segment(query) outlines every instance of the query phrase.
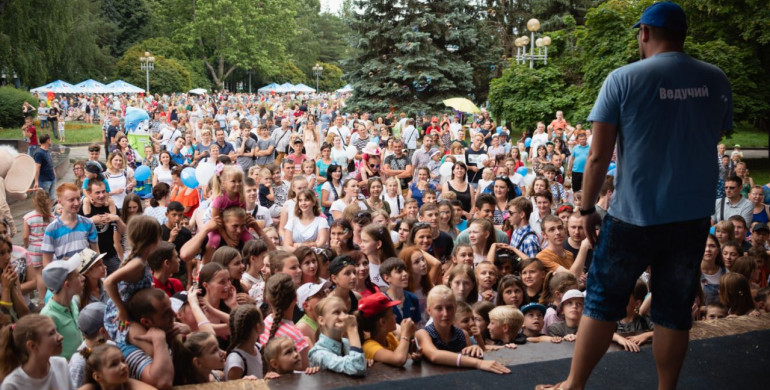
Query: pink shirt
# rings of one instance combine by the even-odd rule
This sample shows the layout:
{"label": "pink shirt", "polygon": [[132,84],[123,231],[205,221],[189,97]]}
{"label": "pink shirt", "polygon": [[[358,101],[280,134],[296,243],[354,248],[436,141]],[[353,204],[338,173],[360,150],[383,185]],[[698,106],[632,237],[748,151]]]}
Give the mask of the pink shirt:
{"label": "pink shirt", "polygon": [[[297,351],[300,352],[309,346],[309,343],[302,333],[296,326],[293,321],[289,320],[283,319],[278,329],[275,334],[275,336],[287,336],[294,341]],[[269,339],[270,328],[272,327],[273,321],[273,315],[271,314],[264,319],[264,327],[265,329],[262,335],[260,335],[259,342],[263,347],[268,343]]]}

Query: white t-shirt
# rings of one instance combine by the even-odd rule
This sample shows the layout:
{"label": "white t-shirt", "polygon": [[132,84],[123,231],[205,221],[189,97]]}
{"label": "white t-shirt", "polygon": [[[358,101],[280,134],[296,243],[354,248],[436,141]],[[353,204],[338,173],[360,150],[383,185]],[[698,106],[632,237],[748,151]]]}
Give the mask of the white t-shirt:
{"label": "white t-shirt", "polygon": [[322,192],[324,190],[328,191],[329,195],[328,200],[333,202],[336,201],[341,194],[342,188],[340,184],[340,186],[332,187],[332,185],[330,181],[326,181],[322,186],[321,188]]}
{"label": "white t-shirt", "polygon": [[316,240],[320,229],[330,229],[326,219],[320,216],[315,218],[309,225],[303,225],[299,218],[295,217],[289,220],[286,225],[285,229],[292,232],[292,240],[296,243],[302,243]]}
{"label": "white t-shirt", "polygon": [[[224,372],[226,377],[230,369],[236,367],[244,369],[243,376],[250,375],[256,376],[258,378],[263,379],[263,365],[261,355],[258,350],[256,355],[252,355],[239,348],[235,348],[227,355]],[[244,359],[245,361],[245,368],[244,365]]]}
{"label": "white t-shirt", "polygon": [[419,137],[419,133],[415,127],[410,125],[403,132],[402,138],[404,142],[407,149],[413,150],[417,149],[417,141]]}
{"label": "white t-shirt", "polygon": [[[329,210],[332,212],[334,211],[343,212],[344,210],[348,205],[342,200],[344,199],[336,199],[332,204],[332,205]],[[361,210],[367,210],[367,206],[364,202],[359,200],[358,202],[358,206],[359,206]]]}
{"label": "white t-shirt", "polygon": [[268,227],[273,225],[272,217],[271,217],[269,208],[260,206],[257,210],[256,217],[253,213],[254,209],[247,211],[248,214],[253,216],[258,221],[264,221],[265,223],[264,227]]}
{"label": "white t-shirt", "polygon": [[67,361],[64,357],[55,356],[49,358],[50,368],[48,374],[44,377],[39,379],[30,377],[20,366],[15,369],[6,377],[0,386],[0,390],[27,390],[31,389],[40,390],[74,390],[70,378]]}
{"label": "white t-shirt", "polygon": [[374,285],[378,286],[382,290],[387,290],[390,286],[380,277],[380,265],[371,263],[369,265],[369,273],[370,279]]}
{"label": "white t-shirt", "polygon": [[544,131],[543,133],[533,135],[530,146],[531,146],[532,150],[536,152],[539,145],[545,145],[548,141],[548,136],[547,132]]}
{"label": "white t-shirt", "polygon": [[296,200],[292,199],[288,199],[284,204],[284,206],[283,206],[286,211],[286,217],[287,224],[292,219],[294,219],[295,215],[294,211],[296,206]]}
{"label": "white t-shirt", "polygon": [[390,216],[395,217],[400,214],[401,211],[404,207],[405,201],[403,195],[399,194],[395,197],[390,198],[386,192],[381,195],[381,199],[389,204],[390,208]]}
{"label": "white t-shirt", "polygon": [[162,182],[168,184],[170,188],[173,184],[173,180],[170,169],[163,168],[162,166],[159,166],[154,169],[154,174],[157,178],[157,182]]}
{"label": "white t-shirt", "polygon": [[349,128],[346,126],[342,125],[341,127],[333,126],[332,126],[328,129],[327,134],[331,134],[342,137],[341,138],[342,142],[343,145],[347,145],[349,143],[347,141],[351,134]]}
{"label": "white t-shirt", "polygon": [[459,132],[462,131],[462,125],[459,123],[450,123],[450,128],[449,126],[450,132],[450,136],[451,140],[455,140],[459,139]]}

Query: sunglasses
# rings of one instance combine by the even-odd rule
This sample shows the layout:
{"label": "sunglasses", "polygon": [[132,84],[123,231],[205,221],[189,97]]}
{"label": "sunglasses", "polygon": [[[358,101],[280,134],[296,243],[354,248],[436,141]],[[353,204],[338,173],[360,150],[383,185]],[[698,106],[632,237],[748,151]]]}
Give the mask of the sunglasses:
{"label": "sunglasses", "polygon": [[733,190],[739,188],[735,186],[725,186],[724,188],[727,190]]}
{"label": "sunglasses", "polygon": [[371,219],[372,217],[370,212],[366,211],[358,211],[354,216],[355,219]]}
{"label": "sunglasses", "polygon": [[425,228],[429,228],[431,227],[430,223],[424,222],[418,222],[414,224],[412,228],[413,230],[417,230]]}
{"label": "sunglasses", "polygon": [[373,169],[379,169],[380,165],[378,164],[369,164],[369,167]]}

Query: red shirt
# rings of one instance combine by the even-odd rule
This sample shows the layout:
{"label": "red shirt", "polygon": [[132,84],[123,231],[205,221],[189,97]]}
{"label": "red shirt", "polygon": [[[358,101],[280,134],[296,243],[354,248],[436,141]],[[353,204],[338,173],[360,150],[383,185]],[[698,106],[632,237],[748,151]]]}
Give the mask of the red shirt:
{"label": "red shirt", "polygon": [[441,132],[440,131],[440,126],[436,125],[431,125],[426,129],[425,133],[426,135],[430,134],[435,131],[437,133]]}
{"label": "red shirt", "polygon": [[165,284],[161,283],[158,279],[153,276],[153,283],[154,287],[163,290],[171,298],[175,293],[180,292],[185,290],[180,280],[175,278],[169,278]]}
{"label": "red shirt", "polygon": [[27,130],[30,134],[29,141],[29,145],[32,146],[37,146],[39,145],[35,127],[34,125],[30,125],[27,129]]}

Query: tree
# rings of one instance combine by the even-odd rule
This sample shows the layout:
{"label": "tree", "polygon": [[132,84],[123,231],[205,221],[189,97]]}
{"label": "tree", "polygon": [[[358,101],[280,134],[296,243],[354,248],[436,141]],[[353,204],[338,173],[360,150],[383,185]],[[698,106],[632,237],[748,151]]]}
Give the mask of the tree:
{"label": "tree", "polygon": [[[343,75],[342,69],[335,65],[330,63],[320,62],[319,65],[323,66],[323,71],[319,79],[319,91],[333,91],[344,86]],[[313,76],[312,81],[315,81],[315,76]],[[311,86],[316,87],[313,83]]]}
{"label": "tree", "polygon": [[387,1],[383,0],[365,1],[360,0],[355,3],[358,10],[349,21],[354,32],[356,55],[346,66],[351,70],[346,76],[353,86],[354,93],[347,103],[348,109],[384,113],[396,108],[415,114],[427,111],[446,110],[442,103],[444,99],[460,96],[468,96],[474,89],[474,66],[491,68],[484,62],[488,53],[480,56],[477,47],[479,40],[478,20],[475,8],[463,0],[448,0],[434,1],[412,0]]}
{"label": "tree", "polygon": [[149,38],[138,43],[128,49],[138,53],[150,52],[155,57],[159,56],[174,60],[188,71],[190,80],[189,82],[192,87],[197,88],[201,87],[207,89],[211,87],[211,81],[208,79],[206,71],[202,61],[198,59],[189,59],[180,46],[175,44],[170,39],[162,38]]}
{"label": "tree", "polygon": [[307,83],[307,75],[303,72],[295,65],[289,62],[281,66],[278,73],[273,75],[273,79],[276,83],[280,84],[288,82],[292,84]]}
{"label": "tree", "polygon": [[[189,90],[191,86],[190,81],[190,72],[176,60],[172,58],[167,58],[161,55],[153,54],[156,60],[154,70],[151,71],[150,78],[150,93],[171,93]],[[140,69],[140,65],[139,57],[144,54],[144,50],[138,44],[126,51],[121,59],[115,66],[116,77],[120,78],[130,83],[144,88],[146,83],[146,72]]]}
{"label": "tree", "polygon": [[101,0],[102,4],[102,8],[107,19],[113,23],[117,28],[116,33],[112,35],[110,42],[111,49],[114,56],[121,56],[130,46],[143,39],[150,37],[151,32],[149,29],[152,15],[149,8],[146,0]]}
{"label": "tree", "polygon": [[[284,43],[287,38],[292,36],[295,26],[293,18],[296,4],[289,0],[262,0],[258,2],[251,0],[198,0],[192,6],[181,4],[180,12],[191,12],[181,17],[173,32],[174,41],[181,42],[188,51],[201,59],[216,85],[222,85],[223,81],[238,67],[259,70],[269,74],[279,72],[278,65],[285,63],[286,57]],[[182,0],[163,0],[168,5],[186,2]]]}

